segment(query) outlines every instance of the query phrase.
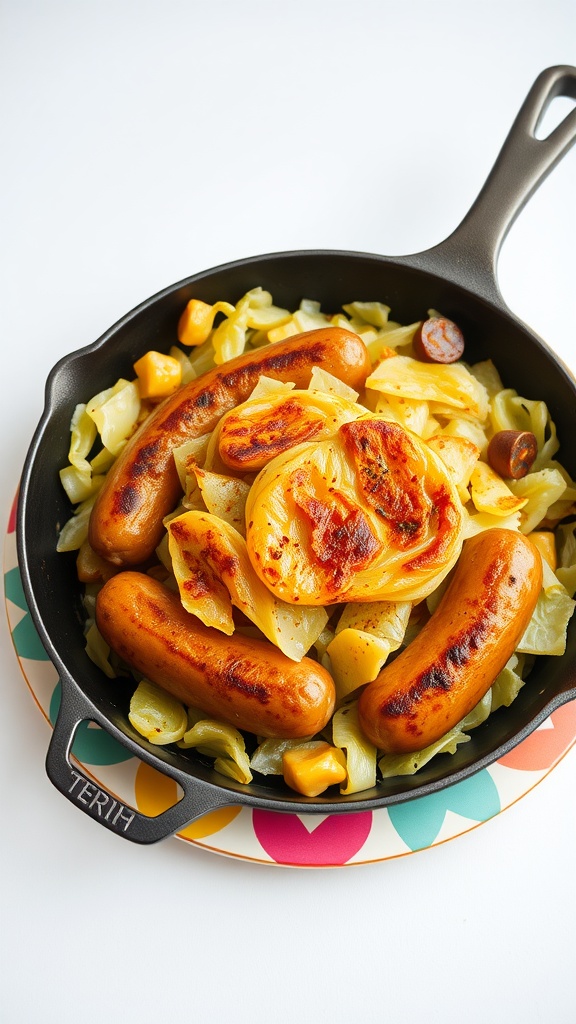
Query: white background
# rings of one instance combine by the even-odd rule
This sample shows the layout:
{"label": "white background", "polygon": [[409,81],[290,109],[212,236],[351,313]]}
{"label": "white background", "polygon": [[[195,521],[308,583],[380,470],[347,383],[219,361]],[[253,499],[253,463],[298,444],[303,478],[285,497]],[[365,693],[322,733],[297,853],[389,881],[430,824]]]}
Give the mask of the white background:
{"label": "white background", "polygon": [[[56,358],[95,339],[125,312],[158,289],[197,271],[245,255],[295,248],[327,247],[393,254],[421,250],[448,235],[472,203],[529,87],[544,66],[576,63],[576,8],[571,0],[451,0],[261,2],[0,0],[1,203],[1,517],[4,525],[31,434],[42,409],[44,380]],[[2,707],[0,751],[2,785],[0,1002],[6,1024],[124,1021],[286,1022],[487,1021],[566,1022],[576,1019],[575,968],[576,749],[529,795],[500,816],[453,842],[404,858],[353,869],[304,871],[269,868],[218,857],[172,839],[149,849],[122,842],[83,815],[52,788],[43,773],[48,731],[20,676],[6,628],[2,622]],[[500,261],[500,284],[509,305],[575,367],[576,153],[573,149],[535,196],[509,236]]]}

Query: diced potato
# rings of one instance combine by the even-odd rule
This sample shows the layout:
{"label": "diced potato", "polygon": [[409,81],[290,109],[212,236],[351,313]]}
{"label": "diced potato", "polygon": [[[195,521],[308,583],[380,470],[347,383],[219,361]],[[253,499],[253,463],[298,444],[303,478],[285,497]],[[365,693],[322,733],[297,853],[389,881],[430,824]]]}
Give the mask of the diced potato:
{"label": "diced potato", "polygon": [[340,750],[325,743],[312,750],[296,749],[286,751],[283,756],[283,774],[286,785],[305,796],[314,797],[324,792],[329,786],[344,782],[347,775],[345,754]]}
{"label": "diced potato", "polygon": [[337,698],[339,702],[360,686],[374,679],[386,661],[390,653],[398,649],[402,643],[410,616],[412,606],[411,602],[377,601],[346,604],[336,628],[336,635],[325,650],[330,659],[331,670],[336,686]]}
{"label": "diced potato", "polygon": [[206,341],[211,331],[216,313],[222,312],[228,315],[234,311],[234,307],[230,303],[222,302],[211,305],[197,299],[192,299],[187,304],[180,318],[178,326],[178,338],[181,343],[191,347],[200,345]]}
{"label": "diced potato", "polygon": [[338,703],[359,687],[375,679],[390,653],[391,648],[388,641],[358,629],[350,628],[343,630],[337,634],[327,648],[327,653],[330,659],[331,671],[335,684]]}
{"label": "diced potato", "polygon": [[138,385],[141,398],[159,399],[167,397],[175,392],[181,384],[182,376],[182,366],[180,362],[171,356],[156,351],[150,350],[133,365],[138,378]]}

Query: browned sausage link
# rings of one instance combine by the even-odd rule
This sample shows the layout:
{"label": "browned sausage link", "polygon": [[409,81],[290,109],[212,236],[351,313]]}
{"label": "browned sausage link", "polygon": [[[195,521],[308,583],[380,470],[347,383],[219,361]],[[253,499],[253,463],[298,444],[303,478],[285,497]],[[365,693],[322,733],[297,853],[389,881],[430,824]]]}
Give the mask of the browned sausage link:
{"label": "browned sausage link", "polygon": [[224,413],[247,399],[262,374],[278,380],[294,382],[297,388],[308,387],[313,366],[320,366],[354,388],[362,387],[370,370],[370,360],[366,347],[358,336],[344,329],[332,327],[305,333],[238,357],[192,381],[161,405],[129,442],[109,472],[95,504],[91,517],[89,538],[92,549],[115,565],[138,565],[150,558],[162,535],[162,519],[174,508],[180,493],[180,484],[172,455],[173,449],[190,439],[212,431]]}
{"label": "browned sausage link", "polygon": [[462,720],[484,696],[516,648],[533,612],[542,584],[541,555],[525,536],[505,529],[492,529],[466,541],[455,574],[437,610],[411,644],[366,687],[359,700],[359,712],[362,729],[377,748],[387,752],[406,753],[423,749],[440,738]]}
{"label": "browned sausage link", "polygon": [[295,664],[269,642],[250,639],[240,634],[229,636],[206,626],[184,610],[177,595],[167,590],[161,583],[141,573],[126,570],[111,578],[102,588],[97,597],[96,622],[107,643],[124,661],[172,694],[186,705],[198,707],[209,715],[261,736],[292,738],[309,736],[324,728],[333,713],[335,697],[333,681],[325,669],[309,658]]}

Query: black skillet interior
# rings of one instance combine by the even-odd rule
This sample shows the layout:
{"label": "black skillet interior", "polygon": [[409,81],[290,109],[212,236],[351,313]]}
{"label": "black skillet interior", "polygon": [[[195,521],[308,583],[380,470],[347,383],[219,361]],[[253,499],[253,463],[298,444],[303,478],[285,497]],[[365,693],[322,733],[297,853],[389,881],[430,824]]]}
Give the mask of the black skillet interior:
{"label": "black skillet interior", "polygon": [[39,633],[63,679],[64,695],[59,719],[48,756],[48,773],[61,790],[69,796],[72,776],[61,771],[69,756],[74,727],[84,716],[93,718],[144,759],[176,778],[185,790],[182,811],[164,814],[165,821],[154,830],[141,820],[127,837],[139,842],[156,841],[212,807],[227,803],[249,803],[276,809],[323,812],[365,809],[420,796],[461,780],[497,758],[521,740],[558,706],[576,695],[576,620],[571,623],[565,656],[540,659],[513,705],[492,715],[452,757],[438,757],[415,776],[383,781],[374,789],[355,796],[325,795],[312,800],[297,796],[274,777],[243,787],[217,774],[194,753],[153,746],[134,733],[126,717],[129,695],[126,685],[108,679],[88,659],[84,650],[81,603],[73,556],[56,553],[57,534],[71,512],[57,475],[67,460],[70,421],[74,406],[114,383],[119,376],[133,376],[133,362],[149,348],[167,350],[175,341],[179,315],[189,298],[235,301],[258,284],[271,292],[277,304],[295,309],[303,297],[318,300],[326,312],[337,312],[345,302],[378,300],[389,304],[394,319],[406,324],[422,318],[429,308],[437,308],[460,325],[466,338],[466,358],[470,363],[491,356],[505,383],[527,398],[543,399],[551,410],[562,445],[560,458],[572,476],[576,478],[576,452],[573,445],[576,384],[560,363],[535,336],[508,311],[500,299],[493,271],[500,243],[515,214],[576,137],[576,116],[569,117],[544,143],[535,142],[534,127],[553,95],[576,95],[576,69],[558,68],[543,72],[529,94],[490,177],[475,206],[451,238],[428,253],[397,259],[346,252],[295,252],[246,259],[190,278],[161,292],[130,313],[95,344],[62,359],[48,380],[45,413],[33,440],[23,473],[18,528],[19,558],[26,595]]}
{"label": "black skillet interior", "polygon": [[[234,303],[246,290],[259,284],[271,291],[277,304],[295,308],[303,297],[318,299],[326,311],[337,311],[345,301],[378,299],[391,305],[393,318],[408,323],[424,317],[428,308],[437,308],[461,325],[467,341],[466,358],[471,362],[491,356],[498,367],[506,386],[515,387],[524,397],[544,399],[552,410],[560,438],[572,439],[576,387],[544,347],[522,326],[481,299],[429,273],[370,255],[327,252],[282,254],[249,260],[192,279],[160,294],[114,328],[101,345],[71,355],[58,364],[48,389],[50,414],[34,460],[35,470],[28,475],[24,529],[29,542],[25,566],[43,627],[73,678],[111,723],[129,736],[135,736],[126,720],[127,687],[109,681],[86,657],[83,644],[80,593],[74,570],[74,556],[55,553],[57,533],[70,511],[56,472],[66,463],[69,440],[69,425],[74,406],[122,376],[131,376],[134,359],[151,347],[167,350],[175,341],[178,316],[191,296],[211,302],[224,298]],[[567,654],[561,659],[542,659],[512,707],[492,716],[452,758],[438,758],[413,777],[382,782],[376,791],[355,799],[354,804],[376,797],[381,803],[418,793],[462,777],[514,743],[539,720],[552,703],[561,703],[567,689],[575,683],[576,623],[572,623]],[[274,780],[250,787],[254,797],[270,796],[295,802]],[[213,777],[193,754],[176,754],[177,762],[182,769]],[[572,444],[564,444],[561,458],[572,475],[576,477],[576,453]],[[344,799],[336,795],[330,802],[341,806]],[[155,757],[167,756],[155,748]]]}

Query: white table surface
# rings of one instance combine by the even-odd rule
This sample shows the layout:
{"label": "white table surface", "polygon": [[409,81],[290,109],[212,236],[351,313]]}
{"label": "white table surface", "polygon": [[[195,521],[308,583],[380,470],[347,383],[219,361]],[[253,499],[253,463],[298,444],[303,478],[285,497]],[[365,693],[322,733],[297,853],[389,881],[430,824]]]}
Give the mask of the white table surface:
{"label": "white table surface", "polygon": [[[209,266],[260,252],[319,247],[394,253],[418,251],[441,240],[456,226],[482,185],[518,108],[540,69],[555,64],[576,64],[576,9],[570,0],[452,0],[260,2],[5,0],[0,5],[2,343],[1,512],[4,525],[28,444],[41,410],[45,377],[60,355],[91,342],[128,310],[161,287]],[[2,620],[2,720],[0,752],[2,786],[0,1003],[6,1024],[177,1021],[235,1022],[460,1021],[566,1022],[576,1020],[574,923],[576,911],[576,748],[536,789],[509,810],[453,842],[404,858],[345,870],[295,871],[232,861],[172,840],[141,849],[101,829],[52,789],[43,771],[48,731],[23,682]],[[575,368],[576,149],[572,150],[534,197],[507,239],[500,262],[500,286],[509,305]]]}

